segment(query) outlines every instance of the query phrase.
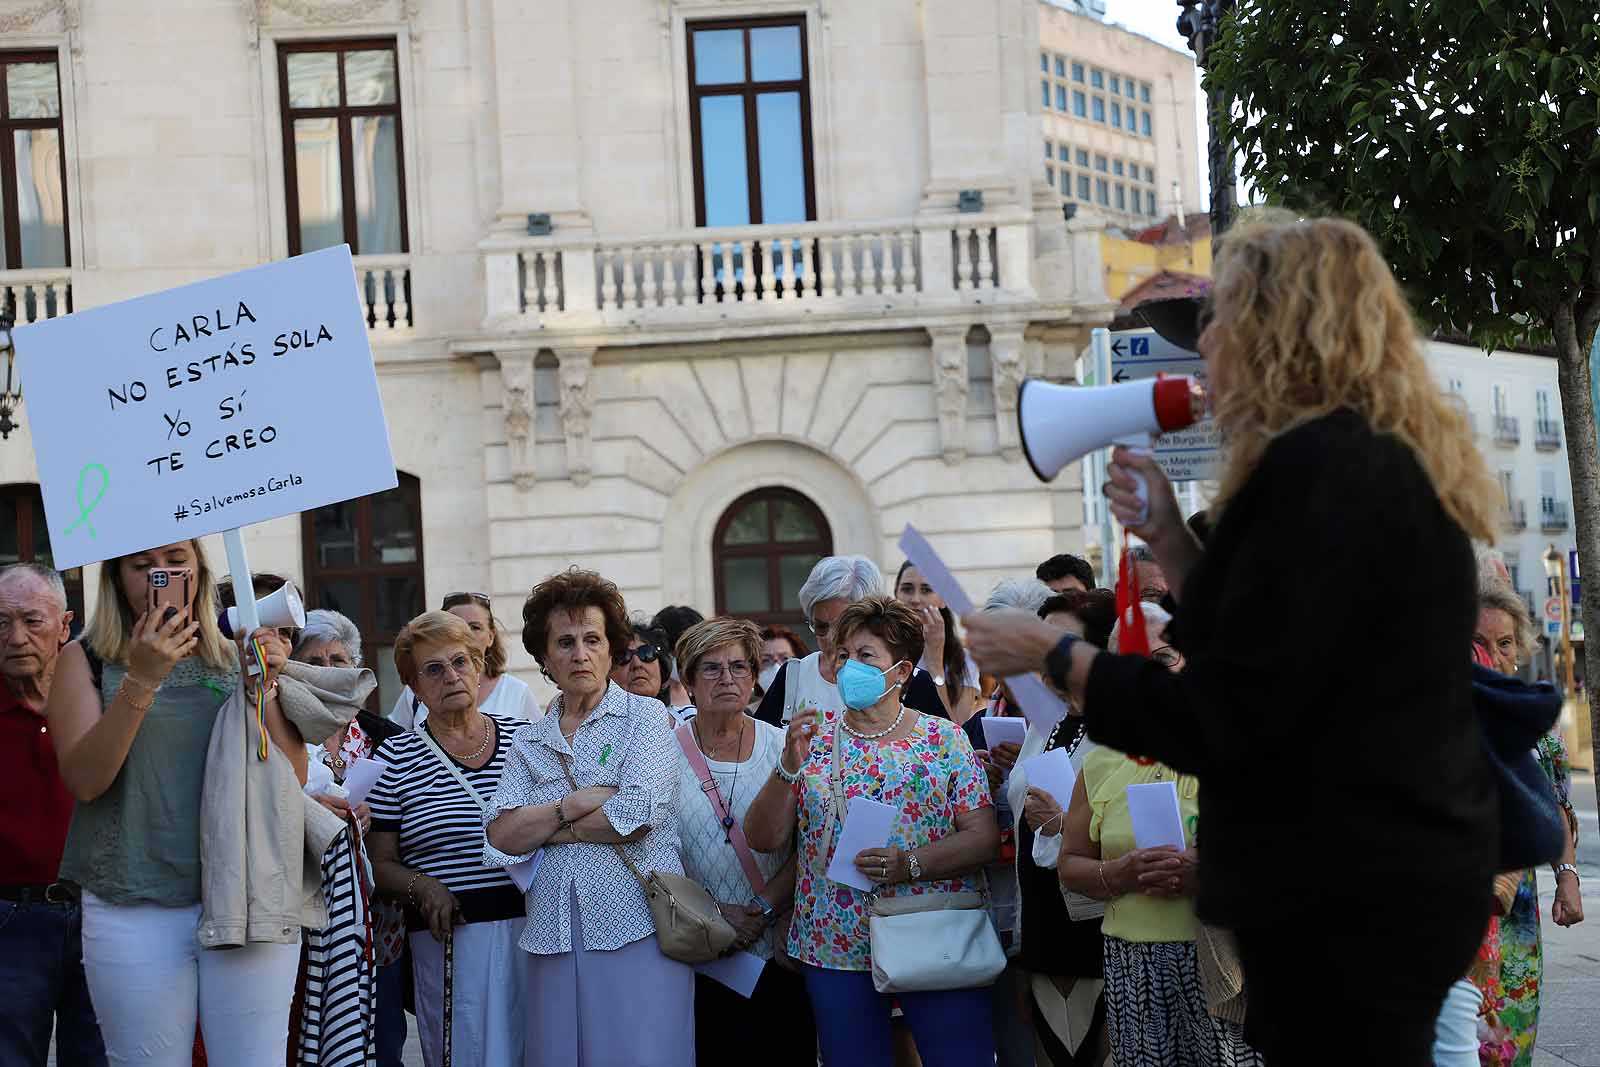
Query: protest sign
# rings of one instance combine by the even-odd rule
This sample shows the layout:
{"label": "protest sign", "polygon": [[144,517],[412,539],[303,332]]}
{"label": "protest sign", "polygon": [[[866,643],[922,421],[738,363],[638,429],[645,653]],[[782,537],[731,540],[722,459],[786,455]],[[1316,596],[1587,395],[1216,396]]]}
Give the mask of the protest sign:
{"label": "protest sign", "polygon": [[349,248],[341,246],[128,301],[18,327],[14,340],[38,466],[54,564],[64,569],[247,525],[392,488],[397,480]]}

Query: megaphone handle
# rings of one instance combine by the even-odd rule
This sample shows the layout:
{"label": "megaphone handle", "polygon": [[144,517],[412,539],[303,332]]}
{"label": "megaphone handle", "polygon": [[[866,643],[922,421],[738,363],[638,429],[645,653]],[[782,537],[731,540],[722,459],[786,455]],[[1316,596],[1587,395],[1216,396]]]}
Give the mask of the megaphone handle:
{"label": "megaphone handle", "polygon": [[1136,521],[1133,525],[1141,527],[1147,523],[1150,517],[1148,480],[1142,473],[1129,469],[1128,474],[1136,482],[1138,496],[1141,502],[1141,509]]}

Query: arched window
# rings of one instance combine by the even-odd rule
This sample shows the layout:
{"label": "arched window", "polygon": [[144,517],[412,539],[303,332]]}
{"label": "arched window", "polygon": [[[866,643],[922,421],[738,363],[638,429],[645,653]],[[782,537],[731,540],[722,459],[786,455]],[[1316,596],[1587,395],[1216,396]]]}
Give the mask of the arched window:
{"label": "arched window", "polygon": [[716,613],[746,618],[763,625],[778,624],[790,627],[811,641],[798,600],[798,591],[819,559],[833,553],[831,529],[819,508],[807,497],[791,489],[771,487],[753,491],[736,500],[721,517],[715,529],[713,548]]}
{"label": "arched window", "polygon": [[357,624],[363,638],[363,663],[375,672],[379,682],[374,710],[386,713],[402,689],[393,661],[393,644],[400,628],[425,609],[420,483],[417,478],[401,471],[397,488],[303,513],[303,538],[307,605],[340,611]]}
{"label": "arched window", "polygon": [[[18,483],[0,487],[0,566],[23,562],[33,562],[54,566],[40,489],[36,483]],[[86,622],[84,615],[83,574],[81,567],[61,573],[67,592],[68,606],[75,614],[72,632],[78,634]]]}

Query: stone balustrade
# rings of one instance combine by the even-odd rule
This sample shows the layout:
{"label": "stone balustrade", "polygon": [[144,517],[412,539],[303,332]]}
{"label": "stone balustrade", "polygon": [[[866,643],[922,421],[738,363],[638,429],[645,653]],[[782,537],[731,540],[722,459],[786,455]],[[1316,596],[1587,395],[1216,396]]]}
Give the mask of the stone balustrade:
{"label": "stone balustrade", "polygon": [[370,332],[376,339],[386,334],[401,333],[409,334],[413,329],[410,257],[406,254],[355,255],[354,262],[362,304],[362,312]]}
{"label": "stone balustrade", "polygon": [[67,314],[73,310],[71,275],[70,268],[0,270],[0,308],[10,308],[14,314],[16,324],[20,325]]}

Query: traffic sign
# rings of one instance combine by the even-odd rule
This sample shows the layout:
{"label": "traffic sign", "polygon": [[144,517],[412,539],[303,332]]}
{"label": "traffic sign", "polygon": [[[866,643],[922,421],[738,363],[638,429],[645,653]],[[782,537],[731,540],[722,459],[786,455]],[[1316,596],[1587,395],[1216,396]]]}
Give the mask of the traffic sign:
{"label": "traffic sign", "polygon": [[[1173,345],[1150,329],[1111,332],[1111,381],[1115,383],[1165,376],[1187,375],[1205,384],[1208,377],[1204,360],[1199,353]],[[1205,480],[1216,478],[1221,439],[1211,417],[1187,429],[1163,434],[1156,438],[1152,453],[1172,481]]]}
{"label": "traffic sign", "polygon": [[1543,612],[1545,620],[1559,625],[1563,617],[1561,597],[1557,596],[1547,598],[1545,602]]}

